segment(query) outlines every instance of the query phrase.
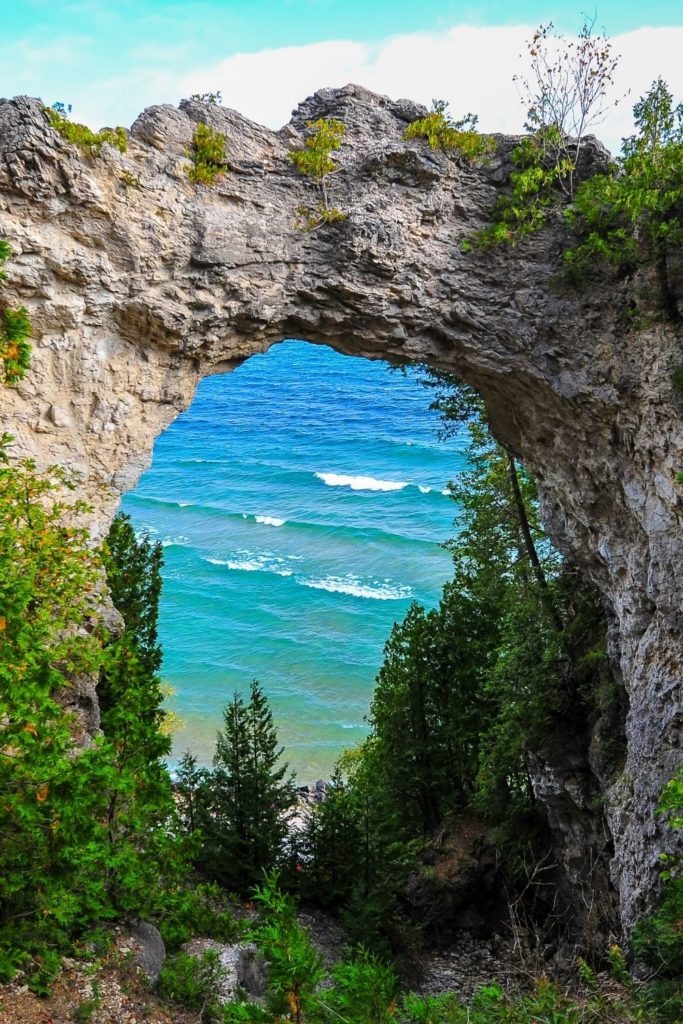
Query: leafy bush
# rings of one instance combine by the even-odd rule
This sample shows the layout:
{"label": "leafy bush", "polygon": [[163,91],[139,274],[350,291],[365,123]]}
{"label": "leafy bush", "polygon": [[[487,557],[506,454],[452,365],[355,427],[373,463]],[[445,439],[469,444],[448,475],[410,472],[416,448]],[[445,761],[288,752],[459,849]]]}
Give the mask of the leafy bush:
{"label": "leafy bush", "polygon": [[403,137],[406,141],[425,138],[432,150],[440,150],[447,153],[455,152],[459,153],[471,161],[490,155],[495,149],[495,143],[491,137],[483,135],[476,130],[478,120],[477,116],[469,113],[459,120],[453,120],[448,111],[448,104],[443,101],[434,100],[429,114],[412,122],[405,130]]}
{"label": "leafy bush", "polygon": [[545,158],[543,143],[537,138],[526,138],[511,153],[512,162],[516,169],[510,174],[508,191],[499,197],[494,209],[492,222],[470,239],[463,240],[462,247],[465,252],[474,246],[485,249],[499,244],[515,244],[538,230],[545,224],[549,210],[555,208],[564,201],[559,185],[571,168],[568,162],[554,164]]}
{"label": "leafy bush", "polygon": [[360,946],[352,960],[340,963],[332,973],[333,986],[320,994],[321,1017],[326,1021],[352,1020],[356,1024],[391,1024],[395,1019],[398,980],[394,972],[377,957]]}
{"label": "leafy bush", "polygon": [[669,266],[670,261],[683,242],[683,104],[674,105],[673,96],[661,78],[653,83],[648,93],[635,104],[633,112],[637,133],[624,140],[622,154],[612,173],[597,175],[579,186],[572,209],[567,210],[567,219],[582,240],[565,254],[565,263],[574,276],[580,277],[598,263],[609,265],[624,273],[641,264],[653,263],[659,281],[662,308],[670,319],[679,321],[678,298]]}
{"label": "leafy bush", "polygon": [[191,182],[198,184],[215,185],[218,179],[228,170],[227,151],[227,140],[224,134],[203,123],[199,123],[193,133],[191,148],[186,151],[186,155],[192,162],[192,166],[188,168],[187,174]]}
{"label": "leafy bush", "polygon": [[605,35],[593,36],[596,17],[585,18],[577,39],[568,40],[549,23],[540,25],[527,45],[531,73],[529,78],[515,74],[514,79],[527,106],[526,128],[542,146],[546,166],[559,172],[555,179],[558,188],[571,198],[575,188],[575,174],[587,133],[604,118],[610,106],[617,105],[607,99],[620,58],[612,55],[612,44]]}
{"label": "leafy bush", "polygon": [[[664,856],[662,878],[664,883],[663,896],[659,905],[654,913],[637,924],[632,937],[633,949],[637,956],[656,971],[660,977],[678,979],[683,990],[683,856]],[[659,806],[659,814],[667,818],[671,827],[677,830],[683,829],[683,769],[682,767],[664,788]]]}
{"label": "leafy bush", "polygon": [[43,109],[52,128],[56,130],[66,141],[96,156],[100,154],[105,143],[111,145],[122,153],[126,153],[128,143],[126,130],[120,126],[113,129],[105,129],[99,132],[94,132],[85,125],[70,120],[66,109],[63,104],[56,104],[51,107],[44,107]]}
{"label": "leafy bush", "polygon": [[226,898],[225,893],[216,886],[204,883],[192,888],[182,886],[173,891],[164,892],[159,911],[155,919],[167,949],[171,951],[179,949],[184,943],[197,936],[209,936],[216,940],[229,943],[237,941],[242,934],[243,926],[224,906]]}
{"label": "leafy bush", "polygon": [[[0,383],[9,386],[17,384],[24,376],[30,364],[30,356],[31,348],[27,340],[30,334],[31,326],[26,309],[22,307],[16,309],[0,308]],[[0,240],[0,284],[7,278],[3,266],[12,254],[11,248],[6,241]]]}
{"label": "leafy bush", "polygon": [[200,1011],[199,1021],[215,1019],[219,1012],[218,1003],[221,986],[227,975],[225,968],[221,964],[219,951],[208,947],[198,956],[180,953],[168,958],[162,968],[158,985],[160,998],[188,1009]]}
{"label": "leafy bush", "polygon": [[195,93],[190,95],[190,100],[209,105],[222,105],[222,94],[220,90],[215,92]]}
{"label": "leafy bush", "polygon": [[[103,566],[101,552],[94,547],[86,530],[74,525],[85,510],[82,502],[67,500],[77,482],[61,467],[39,473],[31,460],[10,462],[5,443],[0,446],[0,715],[3,743],[0,759],[0,832],[1,978],[24,968],[37,990],[49,985],[57,972],[60,954],[94,922],[115,918],[123,912],[153,910],[168,885],[176,885],[185,868],[181,845],[173,836],[173,802],[168,775],[161,759],[168,750],[168,740],[160,733],[160,693],[137,651],[134,628],[109,646],[97,613]],[[102,736],[86,746],[81,717],[66,709],[74,700],[72,679],[97,678],[98,671],[105,673],[107,698],[102,705]]]}

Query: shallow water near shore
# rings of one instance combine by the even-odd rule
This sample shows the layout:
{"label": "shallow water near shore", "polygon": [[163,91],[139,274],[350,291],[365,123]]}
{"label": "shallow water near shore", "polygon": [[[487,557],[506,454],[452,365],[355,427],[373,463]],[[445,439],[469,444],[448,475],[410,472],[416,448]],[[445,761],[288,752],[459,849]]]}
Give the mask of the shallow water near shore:
{"label": "shallow water near shore", "polygon": [[324,347],[288,340],[251,359],[232,373],[202,380],[193,404],[156,442],[152,466],[121,503],[136,527],[164,545],[165,563],[159,634],[164,651],[163,675],[176,692],[169,704],[183,722],[174,739],[172,764],[186,748],[194,751],[202,763],[209,763],[223,707],[236,689],[246,691],[253,676],[259,679],[269,697],[281,741],[302,782],[328,774],[340,752],[365,736],[367,711],[384,644],[394,622],[401,620],[413,599],[432,607],[451,572],[451,558],[439,544],[452,535],[456,507],[445,491],[448,481],[465,467],[465,434],[447,443],[437,441],[438,416],[427,409],[432,395],[415,378],[392,370],[384,363],[342,356]]}

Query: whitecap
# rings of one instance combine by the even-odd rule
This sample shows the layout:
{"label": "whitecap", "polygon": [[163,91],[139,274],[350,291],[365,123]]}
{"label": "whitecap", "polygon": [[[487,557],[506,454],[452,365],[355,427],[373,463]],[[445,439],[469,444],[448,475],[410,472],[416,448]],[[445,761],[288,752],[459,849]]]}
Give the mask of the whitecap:
{"label": "whitecap", "polygon": [[171,536],[164,537],[161,543],[163,548],[174,546],[182,546],[189,541],[188,536],[180,535],[175,537]]}
{"label": "whitecap", "polygon": [[324,590],[333,593],[339,593],[366,599],[385,600],[404,600],[412,595],[411,588],[400,584],[393,584],[375,581],[362,581],[357,577],[349,575],[344,577],[330,576],[319,578],[298,577],[297,581],[300,585],[314,589]]}
{"label": "whitecap", "polygon": [[283,526],[286,522],[286,520],[266,515],[256,515],[254,520],[258,523],[275,527]]}
{"label": "whitecap", "polygon": [[249,552],[240,552],[229,558],[205,557],[203,560],[213,565],[222,566],[234,571],[251,572],[265,571],[283,577],[287,577],[293,575],[293,570],[286,565],[285,559],[263,554],[253,554]]}
{"label": "whitecap", "polygon": [[431,488],[427,486],[418,485],[418,490],[419,488],[420,493],[425,494],[431,493]]}
{"label": "whitecap", "polygon": [[384,491],[394,491],[401,490],[408,486],[408,481],[392,481],[377,479],[369,476],[326,473],[316,472],[315,476],[320,479],[328,486],[346,486],[353,490]]}

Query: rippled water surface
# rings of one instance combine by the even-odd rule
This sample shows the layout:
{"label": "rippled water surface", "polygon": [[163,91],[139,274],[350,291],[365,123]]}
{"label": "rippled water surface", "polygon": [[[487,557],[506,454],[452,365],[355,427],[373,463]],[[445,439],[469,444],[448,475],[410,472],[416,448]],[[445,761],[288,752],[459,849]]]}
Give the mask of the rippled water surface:
{"label": "rippled water surface", "polygon": [[253,358],[232,373],[203,380],[192,405],[156,442],[152,467],[121,504],[139,530],[146,530],[165,545],[165,565],[160,630],[164,653],[163,675],[176,690],[171,704],[184,723],[174,739],[174,757],[189,747],[208,763],[224,705],[235,689],[245,689],[253,677],[259,678],[270,697],[279,732],[291,763],[305,781],[329,772],[340,751],[366,735],[365,717],[387,634],[414,599],[433,606],[450,571],[450,557],[438,544],[451,534],[455,506],[444,492],[448,481],[465,466],[463,438],[445,444],[437,441],[438,417],[428,411],[429,392],[410,377],[389,369],[386,364],[342,356],[326,348],[289,340]]}

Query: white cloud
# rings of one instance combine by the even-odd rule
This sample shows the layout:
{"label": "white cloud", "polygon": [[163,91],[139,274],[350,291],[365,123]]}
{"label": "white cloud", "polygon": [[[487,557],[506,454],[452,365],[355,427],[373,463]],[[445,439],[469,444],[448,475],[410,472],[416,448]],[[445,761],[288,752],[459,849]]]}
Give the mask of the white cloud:
{"label": "white cloud", "polygon": [[[140,41],[131,48],[113,76],[110,69],[78,68],[91,43],[76,35],[54,38],[45,49],[26,40],[10,48],[0,44],[0,79],[12,84],[14,91],[42,91],[47,102],[57,99],[74,102],[73,116],[97,128],[105,124],[130,124],[146,105],[176,101],[192,93],[221,90],[225,104],[274,129],[286,123],[294,106],[319,88],[354,82],[395,98],[408,97],[429,105],[433,97],[448,100],[456,117],[470,111],[478,114],[483,131],[516,132],[522,130],[524,111],[512,78],[525,70],[526,42],[534,29],[531,25],[480,27],[467,24],[439,31],[396,35],[372,44],[349,40],[336,40],[232,55],[216,63],[187,71],[189,56],[183,40],[171,48]],[[631,106],[660,73],[678,98],[683,94],[683,27],[659,28],[644,27],[612,38],[614,51],[623,55],[616,78],[614,96],[630,93],[596,131],[614,152],[618,151],[621,137],[631,132]],[[88,78],[87,87],[80,88],[78,75]]]}
{"label": "white cloud", "polygon": [[[525,114],[511,76],[525,69],[524,46],[532,31],[532,26],[477,27],[456,26],[439,33],[418,33],[391,37],[373,45],[349,41],[334,41],[234,55],[217,64],[178,77],[176,87],[179,95],[221,89],[225,104],[270,127],[282,126],[298,102],[319,88],[354,82],[396,98],[408,97],[427,104],[436,97],[448,100],[455,115],[470,111],[478,113],[482,130],[512,132],[521,130]],[[615,85],[615,97],[631,89],[626,101],[609,113],[597,132],[614,151],[618,150],[621,136],[631,131],[631,106],[660,73],[677,97],[683,93],[683,27],[666,28],[643,28],[613,37],[614,52],[623,54]]]}

